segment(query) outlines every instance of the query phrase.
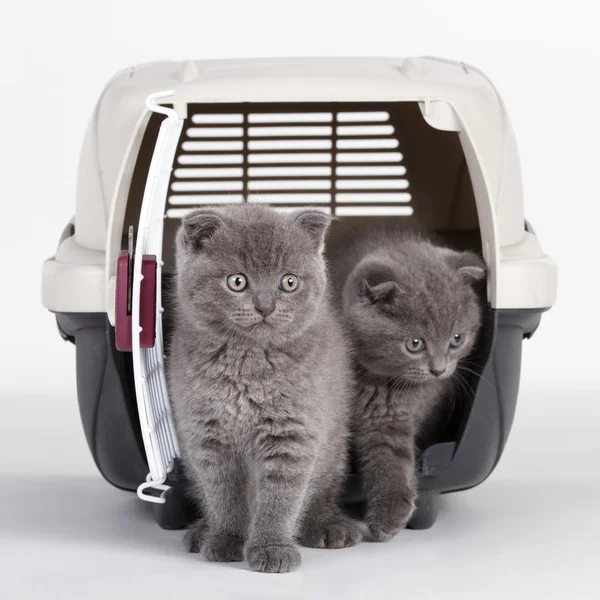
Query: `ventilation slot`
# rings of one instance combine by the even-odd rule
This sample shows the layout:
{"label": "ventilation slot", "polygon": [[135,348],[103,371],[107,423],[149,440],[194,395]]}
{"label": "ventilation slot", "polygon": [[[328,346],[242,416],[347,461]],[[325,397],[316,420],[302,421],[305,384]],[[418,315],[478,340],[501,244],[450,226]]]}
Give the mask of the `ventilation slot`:
{"label": "ventilation slot", "polygon": [[228,155],[209,154],[205,155],[197,154],[191,154],[189,155],[183,155],[178,157],[179,164],[190,165],[209,164],[213,165],[218,164],[242,164],[244,156],[240,154]]}
{"label": "ventilation slot", "polygon": [[250,153],[248,156],[248,160],[249,164],[282,163],[331,163],[332,159],[332,153],[290,153],[268,154],[262,154]]}
{"label": "ventilation slot", "polygon": [[388,112],[380,111],[378,112],[341,112],[337,114],[337,122],[372,122],[389,121],[390,115]]}
{"label": "ventilation slot", "polygon": [[243,114],[194,114],[191,118],[193,124],[224,124],[243,123]]}
{"label": "ventilation slot", "polygon": [[381,139],[348,139],[338,140],[336,146],[339,149],[360,149],[397,148],[399,145],[399,141],[395,139],[389,139],[383,138]]}
{"label": "ventilation slot", "polygon": [[238,138],[243,136],[243,128],[239,127],[199,127],[201,128],[192,127],[187,129],[186,133],[189,137],[196,138]]}
{"label": "ventilation slot", "polygon": [[248,134],[251,137],[302,137],[325,136],[331,136],[332,132],[332,127],[322,127],[302,126],[300,127],[249,127]]}
{"label": "ventilation slot", "polygon": [[217,106],[213,105],[189,104],[187,119],[171,179],[166,218],[178,219],[197,206],[251,203],[268,204],[284,212],[311,205],[330,214],[347,217],[366,216],[408,216],[413,213],[408,175],[401,150],[401,143],[393,123],[393,105],[369,106],[370,110],[362,110],[360,104],[343,105],[346,110],[332,111],[332,105],[310,105],[312,110],[299,106],[246,104]]}
{"label": "ventilation slot", "polygon": [[329,149],[333,148],[331,140],[270,140],[266,141],[248,141],[248,150],[314,150]]}
{"label": "ventilation slot", "polygon": [[249,114],[248,119],[249,123],[290,123],[307,122],[311,123],[322,122],[331,122],[333,118],[333,114],[328,112],[329,113],[280,113],[276,114],[270,113],[257,113]]}
{"label": "ventilation slot", "polygon": [[180,168],[175,170],[174,175],[177,178],[241,178],[243,174],[243,169],[239,168],[219,168],[215,169],[209,168]]}

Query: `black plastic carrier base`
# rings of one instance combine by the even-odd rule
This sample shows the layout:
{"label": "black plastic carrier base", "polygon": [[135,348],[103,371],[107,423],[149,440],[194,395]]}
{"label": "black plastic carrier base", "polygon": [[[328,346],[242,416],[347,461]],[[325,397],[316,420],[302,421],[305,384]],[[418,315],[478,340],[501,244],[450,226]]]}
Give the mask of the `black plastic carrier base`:
{"label": "black plastic carrier base", "polygon": [[[440,494],[474,487],[488,477],[500,458],[512,424],[517,399],[520,375],[522,341],[534,332],[540,321],[542,310],[488,310],[479,346],[471,358],[479,367],[466,384],[474,393],[456,400],[452,411],[438,416],[421,439],[420,492],[416,511],[408,526],[415,529],[430,528],[436,520]],[[113,330],[105,314],[73,314],[57,313],[57,323],[63,338],[75,343],[77,359],[77,391],[82,422],[89,447],[99,470],[107,481],[119,488],[133,491],[144,481],[148,472],[140,429],[133,378],[131,354],[116,351]],[[196,514],[186,496],[185,475],[177,464],[166,483],[173,488],[167,492],[165,504],[153,504],[157,523],[166,530],[183,528]],[[343,499],[346,504],[359,505],[365,501],[357,475],[350,475]]]}

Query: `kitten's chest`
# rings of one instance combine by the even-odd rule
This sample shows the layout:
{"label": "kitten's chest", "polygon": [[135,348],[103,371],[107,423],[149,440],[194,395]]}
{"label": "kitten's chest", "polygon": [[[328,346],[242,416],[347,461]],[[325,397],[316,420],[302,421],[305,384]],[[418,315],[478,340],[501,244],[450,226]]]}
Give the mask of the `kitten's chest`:
{"label": "kitten's chest", "polygon": [[438,387],[421,385],[403,389],[389,384],[381,384],[369,381],[363,381],[359,385],[356,405],[357,419],[406,420],[417,422],[423,419],[435,405],[439,396]]}
{"label": "kitten's chest", "polygon": [[209,357],[204,366],[203,372],[207,377],[215,379],[226,380],[240,384],[247,385],[258,382],[276,374],[277,365],[272,358],[272,352],[266,349],[239,346],[234,343],[226,343],[216,349]]}
{"label": "kitten's chest", "polygon": [[205,392],[212,401],[217,410],[225,414],[232,425],[241,420],[245,424],[251,423],[259,416],[263,416],[267,413],[290,409],[294,404],[301,384],[298,383],[298,366],[282,353],[266,349],[242,348],[234,346],[223,346],[215,354],[210,363],[206,365],[203,375],[205,386]]}

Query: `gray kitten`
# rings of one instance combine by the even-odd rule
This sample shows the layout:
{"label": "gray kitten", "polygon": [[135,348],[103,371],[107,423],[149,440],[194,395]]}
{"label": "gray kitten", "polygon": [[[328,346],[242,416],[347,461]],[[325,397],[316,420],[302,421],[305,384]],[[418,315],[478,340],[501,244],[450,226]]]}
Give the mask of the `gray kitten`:
{"label": "gray kitten", "polygon": [[473,252],[458,252],[436,245],[415,235],[380,231],[373,235],[367,234],[354,250],[337,262],[338,280],[344,282],[341,302],[345,323],[353,341],[357,365],[358,383],[354,414],[354,446],[367,495],[367,523],[374,539],[381,541],[389,539],[405,526],[413,513],[417,496],[416,465],[416,438],[425,421],[451,387],[453,374],[460,369],[459,361],[469,355],[476,341],[482,320],[482,307],[472,284],[485,276],[484,261]]}
{"label": "gray kitten", "polygon": [[254,571],[287,572],[300,565],[300,555],[293,542],[296,535],[307,547],[340,548],[357,543],[361,536],[357,524],[342,513],[336,502],[346,471],[352,377],[341,327],[334,320],[329,302],[323,248],[330,217],[311,209],[284,215],[264,206],[246,206],[198,210],[185,217],[177,238],[177,312],[169,368],[170,393],[182,448],[182,460],[204,515],[185,536],[188,549],[214,561],[239,561],[245,558]]}

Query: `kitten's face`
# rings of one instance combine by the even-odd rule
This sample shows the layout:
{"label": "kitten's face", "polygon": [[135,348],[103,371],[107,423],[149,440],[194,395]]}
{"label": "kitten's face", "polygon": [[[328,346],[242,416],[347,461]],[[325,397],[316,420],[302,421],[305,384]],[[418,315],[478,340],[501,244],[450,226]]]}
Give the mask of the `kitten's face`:
{"label": "kitten's face", "polygon": [[329,217],[314,211],[302,211],[286,217],[262,206],[243,206],[224,209],[206,209],[190,214],[184,221],[178,240],[178,269],[180,309],[185,311],[188,321],[203,327],[207,326],[225,336],[236,332],[260,342],[271,343],[283,343],[299,334],[313,321],[326,289],[325,264],[321,254],[324,235],[329,223]]}
{"label": "kitten's face", "polygon": [[481,322],[481,307],[471,284],[485,275],[481,259],[470,253],[456,253],[420,242],[415,244],[405,264],[389,263],[368,260],[360,265],[355,275],[348,282],[354,288],[346,292],[345,311],[357,348],[357,359],[370,371],[381,376],[416,383],[449,378],[454,374],[458,363],[470,353],[476,341]]}

